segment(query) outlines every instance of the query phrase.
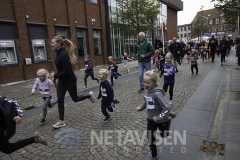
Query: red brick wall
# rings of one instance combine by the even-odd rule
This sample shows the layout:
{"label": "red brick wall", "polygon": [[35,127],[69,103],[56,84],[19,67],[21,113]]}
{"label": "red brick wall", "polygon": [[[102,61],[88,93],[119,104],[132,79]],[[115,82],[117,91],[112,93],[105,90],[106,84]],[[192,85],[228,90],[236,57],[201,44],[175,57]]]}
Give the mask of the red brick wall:
{"label": "red brick wall", "polygon": [[[54,24],[69,25],[70,34],[70,38],[76,46],[77,45],[76,30],[76,26],[83,26],[87,27],[87,40],[88,50],[93,61],[94,65],[106,64],[107,59],[107,55],[105,23],[105,9],[104,0],[99,0],[99,5],[92,4],[88,1],[68,0],[33,0],[29,1],[23,0],[0,0],[0,20],[12,20],[16,21],[17,30],[19,39],[22,58],[31,58],[31,50],[29,42],[28,32],[27,27],[27,22],[42,23],[46,23],[47,37],[50,41],[55,35],[55,28]],[[52,57],[52,61],[40,63],[32,64],[26,67],[25,63],[15,66],[4,67],[0,67],[0,84],[8,83],[25,80],[32,79],[36,77],[36,71],[40,68],[45,68],[51,71],[56,69],[54,61],[56,55],[54,51],[49,51]],[[102,49],[104,55],[98,56],[94,56],[93,37],[93,27],[102,28]],[[78,58],[76,65],[75,63],[74,69],[78,69],[83,68],[84,58]],[[96,21],[93,25],[90,19],[95,19]],[[78,53],[76,48],[76,56],[78,57]],[[26,15],[30,16],[26,19]],[[56,21],[52,20],[56,17]]]}
{"label": "red brick wall", "polygon": [[167,10],[167,32],[168,40],[172,40],[174,36],[175,37],[177,38],[178,37],[177,30],[177,11],[174,10],[168,7]]}

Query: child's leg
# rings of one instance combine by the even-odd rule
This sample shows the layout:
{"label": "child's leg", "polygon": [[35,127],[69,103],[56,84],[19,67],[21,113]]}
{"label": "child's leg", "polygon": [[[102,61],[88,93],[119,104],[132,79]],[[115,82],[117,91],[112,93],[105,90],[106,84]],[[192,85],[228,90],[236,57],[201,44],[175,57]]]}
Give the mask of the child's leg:
{"label": "child's leg", "polygon": [[49,108],[52,108],[56,103],[57,105],[57,101],[56,101],[52,103],[51,102],[51,98],[53,97],[47,97],[46,99],[45,97],[45,102],[43,103],[46,103]]}
{"label": "child's leg", "polygon": [[154,133],[157,129],[157,125],[154,121],[147,119],[148,123],[147,124],[147,133],[149,145],[151,153],[153,158],[157,157],[157,148],[155,142],[156,139],[155,138]]}
{"label": "child's leg", "polygon": [[174,99],[173,98],[173,92],[174,84],[168,84],[170,85],[169,90],[170,100]]}
{"label": "child's leg", "polygon": [[111,85],[115,84],[113,82],[113,76],[111,74]]}
{"label": "child's leg", "polygon": [[196,64],[195,68],[196,70],[196,74],[198,74],[198,66]]}
{"label": "child's leg", "polygon": [[191,70],[193,75],[194,74],[193,67],[193,65],[191,65]]}
{"label": "child's leg", "polygon": [[166,93],[168,89],[168,85],[170,85],[165,83],[164,82],[163,89],[165,92]]}
{"label": "child's leg", "polygon": [[50,99],[47,97],[43,97],[44,102],[43,107],[43,119],[46,119],[47,111],[47,107],[50,102]]}
{"label": "child's leg", "polygon": [[87,85],[87,79],[89,75],[85,74],[84,80],[85,88]]}
{"label": "child's leg", "polygon": [[95,80],[100,81],[96,78],[95,78],[93,74],[89,75],[91,76],[92,80]]}
{"label": "child's leg", "polygon": [[106,117],[110,116],[109,115],[107,111],[107,105],[102,102],[101,105],[101,110],[104,116]]}
{"label": "child's leg", "polygon": [[158,128],[160,131],[160,133],[161,137],[165,138],[168,137],[169,133],[170,125],[170,120],[168,120],[168,121],[164,123],[160,123],[158,124]]}

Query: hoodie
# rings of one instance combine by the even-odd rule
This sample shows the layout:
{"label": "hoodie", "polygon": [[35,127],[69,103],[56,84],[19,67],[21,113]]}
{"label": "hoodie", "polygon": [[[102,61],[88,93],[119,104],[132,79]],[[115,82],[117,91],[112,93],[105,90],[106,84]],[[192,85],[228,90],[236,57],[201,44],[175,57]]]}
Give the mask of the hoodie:
{"label": "hoodie", "polygon": [[170,112],[170,108],[171,110],[169,103],[165,97],[165,93],[163,89],[159,86],[158,85],[150,91],[145,91],[144,98],[144,102],[140,105],[141,109],[141,111],[147,108],[147,118],[150,120],[154,120],[151,118],[156,117],[156,123],[164,123],[168,121],[168,119]]}
{"label": "hoodie", "polygon": [[32,89],[32,93],[35,93],[36,89],[39,88],[40,93],[42,97],[51,97],[52,95],[51,86],[57,87],[56,86],[50,79],[46,78],[43,82],[41,81],[37,78]]}

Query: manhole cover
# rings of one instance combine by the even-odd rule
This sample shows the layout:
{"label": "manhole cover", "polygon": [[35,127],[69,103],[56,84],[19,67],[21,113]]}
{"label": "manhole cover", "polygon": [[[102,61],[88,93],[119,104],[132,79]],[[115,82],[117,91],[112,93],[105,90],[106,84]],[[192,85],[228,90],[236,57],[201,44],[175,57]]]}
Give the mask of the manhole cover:
{"label": "manhole cover", "polygon": [[216,142],[212,142],[202,141],[201,146],[200,150],[201,149],[203,152],[207,152],[211,151],[209,152],[214,152],[216,156],[217,155],[221,155],[224,156],[225,152],[225,145],[223,144],[217,144]]}
{"label": "manhole cover", "polygon": [[231,91],[230,94],[230,100],[232,100],[239,101],[240,99],[240,92],[235,92]]}

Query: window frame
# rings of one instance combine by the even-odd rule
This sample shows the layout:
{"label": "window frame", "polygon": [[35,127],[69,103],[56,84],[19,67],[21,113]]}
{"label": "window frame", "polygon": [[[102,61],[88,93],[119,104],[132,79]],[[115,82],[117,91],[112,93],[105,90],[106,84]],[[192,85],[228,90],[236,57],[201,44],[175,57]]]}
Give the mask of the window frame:
{"label": "window frame", "polygon": [[78,44],[78,30],[82,30],[85,31],[85,41],[86,45],[85,43],[86,47],[85,45],[86,49],[84,49],[84,55],[83,56],[79,55],[79,49],[78,52],[78,57],[82,58],[83,57],[90,54],[88,54],[89,52],[88,37],[88,28],[84,26],[76,26],[76,31],[77,45],[77,49],[79,47]]}
{"label": "window frame", "polygon": [[93,3],[93,0],[90,0],[90,3],[93,4],[98,5],[99,4],[98,0],[95,0]]}
{"label": "window frame", "polygon": [[[93,39],[94,53],[95,56],[103,56],[103,46],[101,45],[103,45],[102,42],[102,37],[103,39],[102,34],[102,29],[100,28],[93,28],[93,38],[92,36]],[[100,54],[96,54],[95,47],[94,34],[95,31],[99,31],[100,33],[100,38],[99,42],[101,43],[99,46],[101,47],[101,51],[100,49],[101,53]],[[98,51],[99,53],[99,48]]]}
{"label": "window frame", "polygon": [[213,20],[211,18],[209,21],[209,25],[212,25],[213,24]]}
{"label": "window frame", "polygon": [[215,24],[219,24],[219,18],[216,18],[215,20]]}

